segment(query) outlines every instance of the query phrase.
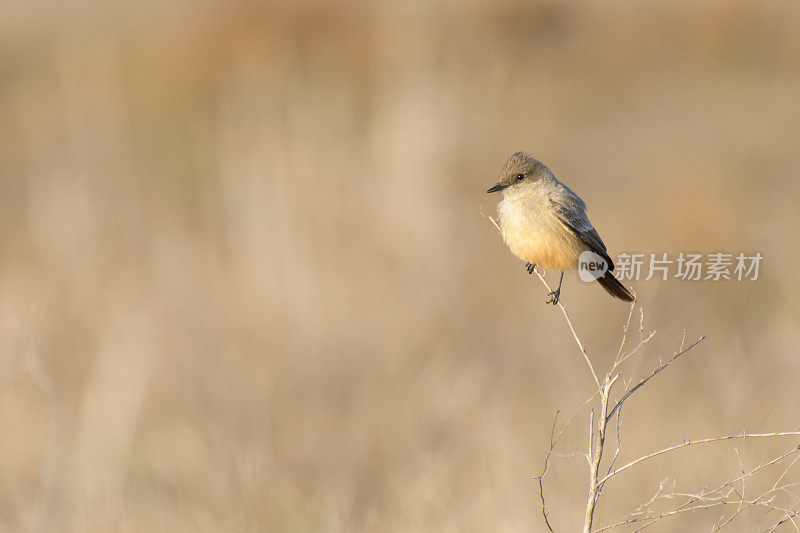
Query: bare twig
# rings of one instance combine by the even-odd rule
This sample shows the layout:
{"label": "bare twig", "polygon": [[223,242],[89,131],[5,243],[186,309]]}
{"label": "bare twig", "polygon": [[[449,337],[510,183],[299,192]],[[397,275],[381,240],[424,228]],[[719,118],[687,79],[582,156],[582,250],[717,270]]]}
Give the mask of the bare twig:
{"label": "bare twig", "polygon": [[[739,472],[736,476],[715,488],[695,492],[678,492],[665,490],[666,479],[660,483],[657,491],[649,499],[615,522],[597,529],[593,526],[605,485],[620,474],[650,459],[691,446],[737,439],[760,438],[800,437],[800,427],[792,431],[765,433],[741,433],[684,441],[639,457],[615,469],[622,445],[621,432],[621,417],[623,404],[657,375],[705,340],[704,335],[686,347],[685,329],[678,350],[665,362],[659,361],[659,365],[649,374],[637,382],[622,377],[621,367],[629,359],[641,351],[654,336],[656,331],[645,333],[643,308],[639,308],[639,342],[631,348],[627,347],[635,303],[631,304],[616,356],[609,370],[601,380],[565,306],[560,301],[558,305],[596,385],[593,395],[583,402],[557,433],[558,411],[551,427],[549,444],[541,474],[533,478],[538,482],[542,513],[547,528],[552,533],[553,529],[544,491],[544,479],[550,470],[552,457],[557,446],[578,415],[593,402],[597,402],[589,412],[588,449],[584,455],[589,467],[589,483],[584,514],[584,533],[596,533],[627,525],[636,525],[639,531],[647,528],[665,518],[691,512],[735,506],[729,514],[726,510],[713,525],[713,532],[723,528],[748,509],[757,508],[780,513],[780,517],[768,531],[774,531],[783,524],[790,523],[800,533],[800,497],[795,490],[800,484],[784,481],[792,467],[800,461],[800,447],[796,447],[768,461],[763,458],[756,467],[746,470],[741,457],[736,449]],[[790,462],[782,471],[770,488],[755,497],[748,479],[766,468],[791,458]],[[610,460],[604,460],[608,425],[616,414],[616,446]],[[614,385],[618,382],[624,383],[624,391],[615,403],[611,402]],[[534,268],[534,272],[548,291],[552,289],[539,269]],[[656,507],[663,507],[666,500],[679,501],[674,507],[656,512]],[[793,506],[781,503],[789,495],[797,502]],[[500,233],[501,229],[493,217],[487,217]],[[601,475],[601,466],[605,474]]]}
{"label": "bare twig", "polygon": [[788,472],[800,458],[800,453],[799,455],[795,457],[781,474],[778,479],[777,479],[773,485],[773,489],[777,487],[781,482]]}
{"label": "bare twig", "polygon": [[629,313],[625,324],[623,327],[623,333],[617,355],[615,362],[615,364],[619,361],[622,355],[625,344],[627,340],[628,329],[632,318],[633,311],[636,305],[635,301],[630,304]]}
{"label": "bare twig", "polygon": [[[625,525],[637,523],[645,523],[642,529],[664,518],[683,513],[725,505],[737,504],[737,509],[731,516],[716,523],[714,531],[728,524],[739,514],[749,507],[755,506],[768,507],[778,510],[784,510],[776,506],[768,497],[794,484],[773,487],[756,498],[746,499],[743,493],[738,492],[735,487],[737,483],[742,482],[764,469],[781,462],[793,455],[800,458],[800,449],[794,448],[768,461],[762,461],[755,467],[748,471],[744,471],[738,476],[711,490],[705,489],[697,493],[686,493],[664,492],[665,481],[661,482],[658,490],[654,496],[616,522],[602,527],[594,531],[597,533]],[[685,502],[667,511],[656,513],[652,513],[652,505],[660,499],[686,498]],[[730,496],[736,494],[735,498]]]}
{"label": "bare twig", "polygon": [[608,416],[611,417],[631,395],[647,383],[651,379],[666,368],[680,357],[688,352],[693,348],[706,339],[707,337],[703,336],[686,348],[677,352],[668,360],[655,369],[654,369],[652,373],[643,379],[636,385],[623,395],[610,412]]}
{"label": "bare twig", "polygon": [[562,427],[556,435],[555,430],[560,412],[556,412],[551,430],[549,447],[545,454],[545,459],[541,474],[533,477],[538,482],[542,513],[545,523],[549,531],[555,532],[549,520],[547,509],[547,504],[544,492],[544,479],[549,471],[550,461],[556,447],[567,430],[572,424],[577,416],[587,405],[593,401],[600,391],[598,389],[593,395],[583,402]]}
{"label": "bare twig", "polygon": [[594,444],[594,450],[592,450],[592,436],[593,428],[591,427],[594,416],[590,417],[590,443],[589,460],[590,464],[589,493],[587,497],[587,501],[584,519],[584,533],[591,533],[595,510],[601,491],[602,484],[598,483],[599,471],[603,455],[605,443],[608,419],[607,412],[609,395],[619,375],[612,377],[606,376],[604,384],[601,392],[600,403],[601,411],[598,419],[597,438]]}
{"label": "bare twig", "polygon": [[[561,310],[580,350],[591,373],[597,387],[600,388],[600,382],[596,372],[590,360],[585,348],[576,331],[569,315],[563,304],[559,302],[558,306]],[[551,290],[549,286],[544,279],[544,277],[537,271],[535,272],[545,286],[550,290]]]}
{"label": "bare twig", "polygon": [[756,433],[748,433],[744,432],[739,434],[719,436],[695,440],[687,440],[679,444],[673,445],[640,457],[622,466],[603,477],[600,481],[601,483],[642,462],[673,451],[690,446],[735,439],[781,437],[786,436],[800,436],[800,431],[792,431],[790,432]]}
{"label": "bare twig", "polygon": [[[601,385],[594,367],[591,362],[584,346],[576,331],[573,323],[566,309],[560,301],[557,305],[561,310],[572,333],[574,339],[578,346],[591,373],[597,387],[599,389]],[[542,274],[535,268],[534,271],[548,291],[548,292],[552,292],[553,290],[546,281]],[[487,216],[488,220],[490,220],[497,230],[502,234],[502,231],[496,221],[491,216]]]}
{"label": "bare twig", "polygon": [[[621,447],[621,440],[620,427],[621,423],[620,419],[621,415],[621,409],[618,409],[616,415],[617,413],[616,422],[616,445],[614,454],[611,461],[608,466],[607,473],[612,471],[618,457]],[[602,491],[605,482],[599,484],[598,490]]]}
{"label": "bare twig", "polygon": [[800,513],[794,509],[799,506],[796,505],[791,508],[785,510],[783,515],[780,520],[773,525],[767,532],[770,533],[776,531],[778,527],[782,525],[788,521],[792,523],[796,531],[800,531],[797,522],[795,522],[794,518],[800,518]]}
{"label": "bare twig", "polygon": [[550,436],[550,445],[548,450],[545,455],[545,461],[542,473],[534,478],[538,481],[539,487],[539,494],[541,502],[541,508],[543,517],[548,530],[552,533],[554,533],[554,529],[550,523],[547,511],[547,505],[544,493],[544,486],[543,484],[544,478],[548,472],[550,458],[557,443],[558,437],[554,437],[554,436],[559,414],[557,410],[552,426]]}

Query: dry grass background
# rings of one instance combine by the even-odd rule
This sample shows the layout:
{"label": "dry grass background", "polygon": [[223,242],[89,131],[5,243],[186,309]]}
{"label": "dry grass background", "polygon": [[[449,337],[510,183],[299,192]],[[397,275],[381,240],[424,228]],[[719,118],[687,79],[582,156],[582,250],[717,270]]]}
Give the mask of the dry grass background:
{"label": "dry grass background", "polygon": [[[0,525],[6,531],[377,531],[542,531],[535,481],[555,410],[575,408],[592,382],[559,313],[485,220],[497,199],[484,193],[509,153],[526,149],[544,160],[591,205],[591,217],[613,252],[761,252],[765,258],[758,282],[634,282],[656,337],[631,375],[643,374],[687,336],[709,335],[699,351],[661,377],[624,414],[622,460],[690,437],[795,428],[800,422],[800,275],[800,157],[800,9],[796,2],[557,2],[553,1],[201,3],[171,2],[7,2],[0,9]],[[627,511],[668,475],[689,489],[711,485],[737,470],[734,445],[752,465],[769,443],[728,443],[660,460],[620,480],[601,503],[598,524]],[[611,365],[628,307],[570,275],[562,295],[596,365]],[[556,524],[573,531],[581,525],[587,467],[581,458],[559,459],[548,485]],[[708,529],[714,514],[665,522],[659,531]],[[737,518],[732,529],[752,532],[763,516]],[[577,434],[565,450],[583,451],[585,438]]]}

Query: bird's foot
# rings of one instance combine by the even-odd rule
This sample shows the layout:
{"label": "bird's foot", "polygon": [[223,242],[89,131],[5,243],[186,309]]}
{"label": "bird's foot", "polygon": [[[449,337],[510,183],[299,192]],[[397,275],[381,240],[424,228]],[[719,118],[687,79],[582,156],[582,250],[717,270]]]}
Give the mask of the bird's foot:
{"label": "bird's foot", "polygon": [[558,304],[560,299],[560,290],[561,292],[560,286],[559,288],[550,292],[548,300],[547,299],[546,304],[553,304],[554,306]]}
{"label": "bird's foot", "polygon": [[533,274],[535,270],[536,267],[537,266],[531,263],[526,263],[526,269],[529,274]]}

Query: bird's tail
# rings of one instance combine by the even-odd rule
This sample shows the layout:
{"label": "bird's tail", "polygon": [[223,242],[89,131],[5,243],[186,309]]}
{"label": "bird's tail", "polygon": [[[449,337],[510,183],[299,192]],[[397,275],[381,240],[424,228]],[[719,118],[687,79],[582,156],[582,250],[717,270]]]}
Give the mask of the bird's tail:
{"label": "bird's tail", "polygon": [[635,299],[633,295],[621,282],[617,280],[611,272],[607,271],[603,276],[597,279],[600,284],[609,294],[626,302],[631,302]]}

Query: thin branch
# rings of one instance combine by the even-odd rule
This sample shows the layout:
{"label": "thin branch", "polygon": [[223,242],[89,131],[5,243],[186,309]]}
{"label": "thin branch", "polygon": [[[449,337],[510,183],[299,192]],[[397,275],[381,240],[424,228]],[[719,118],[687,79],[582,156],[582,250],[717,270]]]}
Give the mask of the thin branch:
{"label": "thin branch", "polygon": [[[796,462],[800,459],[800,455],[798,455],[798,456],[794,458],[782,473],[773,485],[773,488],[777,487],[786,475]],[[800,449],[800,447],[797,448]]]}
{"label": "thin branch", "polygon": [[[800,514],[792,509],[779,506],[773,503],[773,498],[769,497],[772,491],[768,491],[757,498],[751,500],[735,499],[727,499],[728,495],[711,498],[706,498],[701,495],[685,494],[657,494],[656,498],[642,505],[637,511],[643,513],[650,511],[649,506],[659,499],[686,496],[689,500],[676,508],[656,514],[647,514],[643,516],[633,516],[595,530],[594,533],[601,533],[608,530],[627,525],[639,523],[645,523],[635,531],[641,531],[666,518],[686,513],[706,510],[729,505],[736,505],[742,507],[733,516],[750,507],[763,507],[770,511],[780,511],[784,513],[782,520],[778,525],[787,521]],[[729,519],[715,525],[712,531],[716,531],[730,523]]]}
{"label": "thin branch", "polygon": [[[656,494],[647,501],[630,512],[617,522],[598,529],[595,533],[628,524],[651,520],[655,522],[663,518],[681,513],[700,509],[698,502],[704,504],[709,508],[714,505],[739,503],[739,507],[734,515],[727,521],[721,524],[717,523],[715,527],[723,526],[739,513],[746,509],[749,502],[745,499],[743,494],[737,492],[738,500],[728,500],[731,492],[735,492],[735,484],[755,475],[759,471],[782,461],[793,454],[797,454],[800,449],[794,448],[787,452],[766,462],[762,460],[759,465],[726,482],[712,490],[705,489],[699,493],[664,493],[663,488],[666,481],[662,481]],[[687,501],[669,511],[658,515],[637,516],[651,511],[652,504],[661,499],[671,499],[677,497],[686,497]],[[768,495],[785,489],[793,484],[780,487],[775,486],[754,500],[762,500]]]}
{"label": "thin branch", "polygon": [[590,465],[593,461],[593,457],[594,429],[594,409],[590,410],[589,424],[589,428],[588,435],[589,433],[588,451],[586,455],[587,460]]}
{"label": "thin branch", "polygon": [[629,313],[625,324],[623,327],[623,333],[615,363],[619,361],[621,357],[627,338],[628,329],[632,318],[633,311],[636,305],[635,301],[630,304]]}
{"label": "thin branch", "polygon": [[[773,531],[783,524],[790,523],[799,531],[800,514],[796,509],[797,505],[784,507],[776,503],[779,497],[789,495],[799,500],[794,489],[799,483],[783,483],[789,472],[800,459],[800,446],[769,461],[762,460],[758,466],[746,472],[738,451],[739,475],[712,490],[704,489],[698,493],[664,492],[665,479],[651,498],[616,523],[597,529],[593,529],[593,521],[607,481],[649,459],[690,446],[743,438],[800,437],[800,430],[769,433],[742,433],[681,442],[637,458],[620,467],[615,468],[621,447],[621,413],[624,403],[654,377],[706,339],[704,335],[687,347],[685,329],[678,350],[671,357],[634,385],[616,370],[630,358],[642,350],[655,334],[655,330],[645,334],[643,307],[639,307],[639,343],[631,349],[627,347],[635,303],[631,304],[617,353],[610,370],[601,380],[565,306],[559,301],[558,305],[597,387],[593,394],[581,404],[559,431],[557,411],[550,433],[550,443],[541,473],[534,478],[538,483],[542,513],[547,529],[552,533],[553,529],[544,490],[544,478],[549,473],[551,462],[557,446],[578,415],[592,402],[597,401],[597,412],[592,408],[589,415],[588,449],[584,455],[589,465],[589,490],[587,495],[583,532],[597,533],[621,526],[638,523],[640,531],[667,517],[689,512],[723,507],[727,509],[713,525],[715,531],[729,524],[745,510],[757,507],[782,514],[769,531]],[[754,498],[747,479],[763,469],[787,459],[790,455],[795,455],[768,491]],[[610,459],[604,459],[607,432],[609,423],[616,414],[616,447]],[[669,498],[680,498],[681,502],[671,509],[655,514],[653,506]],[[626,388],[617,402],[610,405],[613,387],[621,376]],[[541,270],[533,269],[546,290],[553,292]],[[501,235],[502,231],[493,217],[486,217]],[[600,474],[601,465],[606,475]]]}
{"label": "thin branch", "polygon": [[[559,302],[558,306],[561,310],[579,348],[591,373],[597,387],[600,388],[600,382],[597,376],[597,374],[589,358],[584,346],[579,337],[575,329],[571,319],[566,309],[563,304]],[[536,270],[537,275],[546,287],[550,290],[549,286],[546,282],[541,274]]]}
{"label": "thin branch", "polygon": [[600,392],[599,388],[594,394],[585,400],[581,405],[573,414],[568,421],[562,428],[559,432],[555,439],[553,443],[553,447],[555,447],[563,436],[566,430],[570,427],[574,420],[581,411],[590,403],[591,403]]}
{"label": "thin branch", "polygon": [[566,431],[572,424],[577,416],[587,405],[591,403],[600,392],[599,388],[577,408],[568,420],[562,427],[556,435],[555,430],[560,412],[556,412],[550,436],[550,446],[545,455],[545,462],[541,474],[533,478],[539,483],[539,494],[542,506],[542,512],[546,525],[551,533],[555,533],[549,521],[549,517],[547,513],[547,508],[546,499],[544,495],[544,488],[543,481],[549,470],[550,460],[556,447]]}
{"label": "thin branch", "polygon": [[545,455],[545,463],[541,474],[535,477],[539,485],[539,494],[541,502],[541,508],[543,517],[548,530],[552,533],[554,533],[554,529],[550,523],[547,511],[547,506],[544,491],[543,480],[548,471],[550,458],[560,435],[554,438],[555,430],[559,413],[557,410],[552,426],[550,436],[550,446],[548,451]]}
{"label": "thin branch", "polygon": [[[621,436],[620,432],[621,418],[621,409],[619,409],[616,414],[616,445],[614,454],[611,461],[608,466],[607,473],[609,473],[612,471],[618,457],[621,447]],[[605,481],[599,485],[598,490],[602,493]]]}
{"label": "thin branch", "polygon": [[[800,455],[797,454],[800,450],[799,446],[768,462],[763,462],[749,472],[743,473],[740,477],[728,483],[732,486],[740,479],[744,485],[744,480],[762,469],[782,461],[791,455],[796,455],[795,459],[790,463],[789,468],[791,467]],[[713,531],[717,531],[732,521],[738,515],[745,510],[745,496],[743,490],[740,497],[741,501],[739,506],[736,511],[726,520],[716,525]],[[772,488],[767,491],[755,500],[759,500],[775,492],[783,490],[784,486],[779,487],[779,482],[782,476],[773,484]],[[787,487],[796,484],[791,484],[786,486]]]}
{"label": "thin branch", "polygon": [[[597,387],[599,389],[601,385],[596,372],[590,360],[583,344],[576,331],[573,323],[566,309],[560,301],[557,305],[561,310],[576,342],[580,350],[591,373]],[[534,268],[534,271],[548,291],[549,292],[553,292],[553,290],[539,271]],[[489,220],[502,235],[502,231],[496,221],[490,216],[485,217]]]}
{"label": "thin branch", "polygon": [[596,506],[602,490],[602,483],[598,483],[599,472],[605,446],[606,433],[608,420],[607,412],[608,408],[608,402],[611,390],[619,377],[619,373],[612,378],[607,375],[602,389],[600,401],[600,406],[601,410],[598,418],[597,437],[593,454],[592,451],[592,424],[594,417],[590,417],[590,447],[589,456],[590,468],[589,491],[585,512],[583,533],[591,533]]}
{"label": "thin branch", "polygon": [[648,376],[643,379],[636,385],[625,393],[613,408],[608,415],[609,418],[614,414],[631,395],[647,383],[651,379],[683,355],[687,353],[700,343],[706,339],[706,336],[703,336],[686,348],[677,352],[667,361],[658,367]]}
{"label": "thin branch", "polygon": [[[705,510],[727,505],[738,504],[738,501],[718,500],[720,501],[704,502],[698,503],[697,505],[687,506],[680,509],[675,509],[657,514],[644,517],[633,518],[627,521],[621,522],[595,530],[594,533],[600,533],[607,530],[625,525],[641,522],[648,522],[636,530],[637,532],[641,531],[662,520],[669,517],[684,513]],[[764,502],[756,500],[744,502],[750,506],[759,506],[768,508],[770,510],[785,510],[769,504],[769,502]]]}
{"label": "thin branch", "polygon": [[798,525],[793,519],[795,517],[800,517],[800,513],[792,508],[788,508],[784,513],[781,519],[772,526],[768,531],[768,533],[771,533],[777,530],[778,527],[789,521],[794,525],[796,531],[800,531],[800,527]]}
{"label": "thin branch", "polygon": [[748,433],[744,432],[739,434],[713,437],[695,440],[688,440],[681,443],[667,447],[638,458],[622,466],[603,477],[600,481],[600,484],[628,469],[646,460],[686,447],[696,445],[736,439],[780,437],[787,436],[800,436],[800,431],[793,431],[789,432],[757,433]]}
{"label": "thin branch", "polygon": [[619,361],[615,363],[614,370],[620,365],[624,363],[628,359],[634,355],[648,342],[656,335],[656,331],[651,331],[646,338],[643,336],[640,341],[638,345],[629,353],[623,356]]}

